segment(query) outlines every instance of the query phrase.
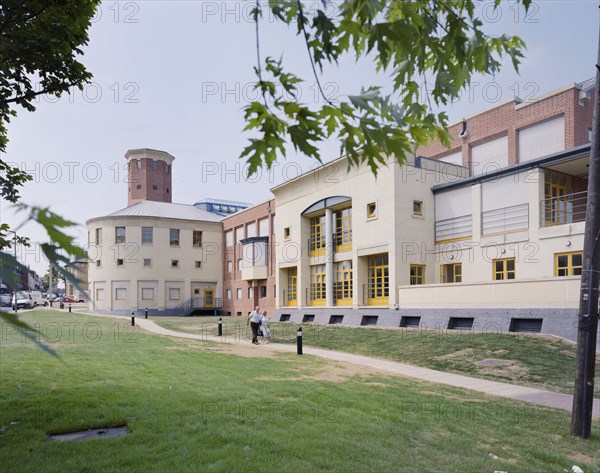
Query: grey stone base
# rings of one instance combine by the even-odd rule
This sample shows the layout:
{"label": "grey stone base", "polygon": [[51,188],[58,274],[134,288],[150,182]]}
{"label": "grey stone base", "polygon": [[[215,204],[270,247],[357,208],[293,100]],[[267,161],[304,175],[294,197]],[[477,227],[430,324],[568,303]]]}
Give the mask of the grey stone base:
{"label": "grey stone base", "polygon": [[[418,318],[411,321],[419,324],[413,328],[439,330],[447,330],[451,318],[473,318],[472,328],[473,332],[496,333],[507,333],[511,331],[511,320],[516,319],[525,319],[529,321],[536,319],[542,319],[540,334],[554,335],[576,342],[578,324],[577,309],[400,309],[396,310],[384,309],[357,309],[340,307],[336,309],[308,307],[304,308],[276,309],[272,321],[277,322],[289,314],[289,322],[300,324],[314,316],[312,323],[326,325],[334,322],[336,316],[343,316],[342,325],[360,326],[365,325],[388,328],[400,328],[404,317],[404,323],[410,321],[405,317]],[[596,345],[600,348],[600,336]],[[375,324],[371,325],[376,320],[372,317],[377,317]],[[517,330],[512,326],[513,331]]]}

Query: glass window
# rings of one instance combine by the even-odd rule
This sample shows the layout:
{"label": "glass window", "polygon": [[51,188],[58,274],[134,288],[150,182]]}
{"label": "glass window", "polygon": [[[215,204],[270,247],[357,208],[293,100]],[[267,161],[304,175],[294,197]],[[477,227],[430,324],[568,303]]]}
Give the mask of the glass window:
{"label": "glass window", "polygon": [[143,262],[144,267],[151,267],[152,261],[151,259],[147,258],[145,258]]}
{"label": "glass window", "polygon": [[232,272],[232,261],[227,261],[227,272]]}
{"label": "glass window", "polygon": [[197,260],[195,262],[195,268],[197,269],[201,269],[202,265],[202,262]]}
{"label": "glass window", "polygon": [[202,245],[202,231],[194,230],[193,233],[193,247],[201,247]]}
{"label": "glass window", "polygon": [[284,240],[289,240],[291,236],[290,227],[286,227],[285,229],[284,227]]}
{"label": "glass window", "polygon": [[95,235],[96,245],[101,245],[102,243],[102,228],[97,228],[95,231]]}
{"label": "glass window", "polygon": [[334,303],[337,305],[349,305],[352,303],[353,291],[353,283],[352,260],[347,260],[345,261],[337,262],[335,266],[334,297]]}
{"label": "glass window", "polygon": [[158,168],[158,162],[157,160],[153,160],[152,163],[152,168],[153,170],[157,170]]}
{"label": "glass window", "polygon": [[425,265],[411,264],[410,267],[410,285],[420,285],[425,284]]}
{"label": "glass window", "polygon": [[180,244],[180,230],[178,229],[170,229],[169,232],[169,236],[170,246],[179,246]]}
{"label": "glass window", "polygon": [[154,288],[142,288],[142,300],[154,300]]}
{"label": "glass window", "polygon": [[383,305],[388,303],[389,297],[389,270],[388,263],[389,259],[387,253],[370,256],[368,257],[367,305]]}
{"label": "glass window", "polygon": [[243,267],[243,259],[238,259],[238,263],[237,268],[238,266],[238,271],[241,271]]}
{"label": "glass window", "polygon": [[125,243],[126,241],[126,228],[124,227],[115,227],[115,243],[119,244],[121,243]]}
{"label": "glass window", "polygon": [[179,266],[179,261],[177,260],[171,260],[172,269],[173,268],[178,268]]}
{"label": "glass window", "polygon": [[515,258],[508,258],[504,259],[497,259],[492,261],[493,269],[493,280],[511,280],[515,279]]}
{"label": "glass window", "polygon": [[325,254],[325,215],[317,217],[310,218],[310,233],[309,246],[310,256],[320,256]]}
{"label": "glass window", "polygon": [[334,235],[335,237],[336,252],[350,251],[352,247],[352,208],[345,209],[335,212],[335,220],[336,230]]}
{"label": "glass window", "polygon": [[234,231],[230,230],[226,232],[225,233],[225,243],[227,247],[233,246],[233,232]]}
{"label": "glass window", "polygon": [[377,215],[377,204],[374,202],[367,204],[367,218],[375,218]]}
{"label": "glass window", "polygon": [[180,300],[180,288],[169,288],[169,300]]}
{"label": "glass window", "polygon": [[101,267],[101,260],[96,260],[96,267],[99,268]]}
{"label": "glass window", "polygon": [[260,297],[262,298],[266,298],[267,296],[267,287],[265,286],[260,286]]}
{"label": "glass window", "polygon": [[141,236],[142,244],[152,244],[153,242],[153,227],[142,227],[142,232]]}
{"label": "glass window", "polygon": [[142,168],[142,163],[141,159],[138,159],[136,163],[137,167],[138,170]]}
{"label": "glass window", "polygon": [[115,299],[118,300],[127,300],[127,289],[125,288],[116,288],[115,291]]}
{"label": "glass window", "polygon": [[423,202],[418,200],[414,200],[413,203],[413,214],[418,216],[422,216],[423,214]]}
{"label": "glass window", "polygon": [[232,300],[232,291],[231,289],[227,289],[226,292],[226,298],[230,300],[231,298]]}
{"label": "glass window", "polygon": [[238,288],[236,292],[237,299],[242,299],[242,289],[240,288]]}
{"label": "glass window", "polygon": [[269,221],[268,217],[263,219],[259,220],[259,236],[269,236]]}
{"label": "glass window", "polygon": [[285,298],[287,302],[286,305],[290,306],[293,305],[297,305],[297,267],[287,268],[287,289]]}
{"label": "glass window", "polygon": [[249,223],[246,227],[246,236],[247,238],[251,238],[256,236],[256,223],[252,222],[253,223]]}
{"label": "glass window", "polygon": [[156,185],[152,185],[152,190],[156,191],[157,189],[158,191],[158,186]]}
{"label": "glass window", "polygon": [[124,264],[124,259],[119,259],[121,258],[117,259],[117,266],[123,266]]}
{"label": "glass window", "polygon": [[315,265],[310,267],[310,305],[324,305],[326,297],[326,272],[325,265]]}
{"label": "glass window", "polygon": [[244,229],[243,227],[239,227],[235,229],[236,239],[236,243],[240,243],[241,240],[244,239]]}
{"label": "glass window", "polygon": [[441,265],[441,269],[440,280],[441,283],[457,283],[462,282],[462,263],[454,263],[452,264],[447,264]]}
{"label": "glass window", "polygon": [[578,276],[582,274],[583,258],[583,252],[571,252],[569,253],[563,253],[555,254],[555,276],[563,277],[568,276]]}

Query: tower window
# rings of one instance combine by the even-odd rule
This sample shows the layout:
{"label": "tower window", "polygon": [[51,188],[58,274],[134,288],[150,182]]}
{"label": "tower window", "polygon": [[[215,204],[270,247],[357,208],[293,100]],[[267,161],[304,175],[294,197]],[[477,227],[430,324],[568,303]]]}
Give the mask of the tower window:
{"label": "tower window", "polygon": [[156,185],[152,185],[152,189],[156,191],[158,188],[158,186]]}
{"label": "tower window", "polygon": [[137,184],[139,185],[136,185],[136,189],[139,190],[142,188],[141,184]]}
{"label": "tower window", "polygon": [[169,188],[167,188],[166,191],[167,194],[169,194]]}
{"label": "tower window", "polygon": [[153,160],[152,163],[152,168],[153,170],[157,170],[158,168],[158,162],[157,160]]}

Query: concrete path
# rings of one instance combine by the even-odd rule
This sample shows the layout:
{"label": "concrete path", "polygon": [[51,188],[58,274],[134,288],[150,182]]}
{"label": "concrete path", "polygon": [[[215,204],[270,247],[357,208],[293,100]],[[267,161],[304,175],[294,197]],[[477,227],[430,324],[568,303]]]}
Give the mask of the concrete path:
{"label": "concrete path", "polygon": [[[341,362],[356,364],[392,374],[475,391],[487,394],[526,402],[543,406],[571,411],[572,407],[572,396],[538,389],[487,380],[433,370],[393,361],[334,351],[304,346],[302,350],[304,354]],[[249,341],[225,337],[210,336],[205,334],[195,334],[179,332],[163,328],[152,321],[136,317],[136,324],[146,331],[161,335],[205,341],[212,341],[222,343],[244,343],[250,345]],[[267,350],[275,352],[281,352],[296,353],[296,346],[272,343],[258,346],[256,350]],[[600,419],[600,400],[594,400],[593,416]]]}

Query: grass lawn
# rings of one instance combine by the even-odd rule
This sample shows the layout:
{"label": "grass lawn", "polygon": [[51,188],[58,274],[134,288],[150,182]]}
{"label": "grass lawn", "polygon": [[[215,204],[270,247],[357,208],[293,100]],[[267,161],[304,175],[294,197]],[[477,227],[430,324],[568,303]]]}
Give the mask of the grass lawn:
{"label": "grass lawn", "polygon": [[[521,334],[476,333],[465,331],[449,330],[387,329],[311,324],[303,324],[303,344],[328,349],[394,360],[434,369],[546,389],[552,391],[572,394],[575,375],[576,362],[575,358],[576,344],[545,336]],[[155,317],[153,321],[166,328],[187,332],[216,334],[218,317]],[[289,323],[271,323],[270,327],[274,341],[281,343],[296,343],[296,325]],[[223,317],[225,333],[232,336],[246,335],[245,317]],[[596,397],[600,397],[600,382],[595,387]],[[484,360],[501,360],[506,364],[498,366],[496,362]],[[597,363],[596,373],[600,374],[600,358]]]}
{"label": "grass lawn", "polygon": [[[132,330],[127,319],[119,320],[39,310],[22,315],[25,321],[38,324],[42,341],[50,342],[63,359],[59,361],[13,333],[12,327],[0,322],[0,455],[3,471],[18,472],[295,472],[333,471],[338,472],[536,472],[567,471],[576,463],[587,473],[600,472],[600,422],[594,421],[592,440],[582,441],[569,436],[570,417],[568,413],[485,396],[471,392],[402,378],[369,375],[366,371],[310,357],[287,354],[272,355],[248,344],[224,346],[209,342],[167,338]],[[46,434],[127,424],[132,432],[129,436],[77,442],[47,442]]]}

